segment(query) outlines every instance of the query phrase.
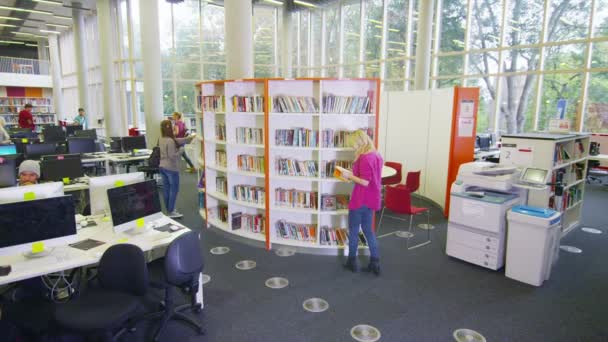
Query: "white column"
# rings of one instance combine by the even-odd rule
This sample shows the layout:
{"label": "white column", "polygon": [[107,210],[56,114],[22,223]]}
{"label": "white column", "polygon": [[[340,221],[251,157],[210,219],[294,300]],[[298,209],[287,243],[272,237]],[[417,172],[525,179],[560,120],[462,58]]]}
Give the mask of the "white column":
{"label": "white column", "polygon": [[282,66],[282,77],[287,78],[293,78],[292,67],[292,57],[293,45],[292,41],[293,29],[293,22],[291,14],[284,6],[282,12],[282,28],[281,32],[282,36],[281,46]]}
{"label": "white column", "polygon": [[[150,147],[155,146],[160,135],[160,123],[163,118],[163,106],[161,68],[161,58],[159,20],[159,7],[158,0],[139,0],[140,10],[140,26],[142,47],[144,90],[144,105],[147,143]],[[132,95],[136,95],[136,89],[132,89]]]}
{"label": "white column", "polygon": [[53,88],[53,102],[54,110],[56,114],[58,120],[64,120],[66,117],[63,104],[62,83],[62,77],[58,43],[58,36],[51,33],[48,37],[50,60],[51,71]]}
{"label": "white column", "polygon": [[225,36],[226,72],[226,79],[252,78],[254,76],[253,59],[253,42],[252,29],[253,25],[252,10],[252,0],[232,0],[224,2],[225,16]]}
{"label": "white column", "polygon": [[114,57],[112,53],[112,28],[111,17],[110,0],[97,0],[97,16],[99,36],[100,68],[101,67],[103,108],[105,132],[105,136],[109,137],[126,135],[126,124],[123,120],[121,113],[117,110],[115,92],[115,87],[113,73],[113,63]]}
{"label": "white column", "polygon": [[431,61],[431,45],[432,35],[433,13],[433,1],[420,1],[419,5],[418,16],[419,19],[418,24],[416,55],[415,82],[414,86],[416,90],[424,90],[429,88],[429,77]]}
{"label": "white column", "polygon": [[[77,9],[73,9],[73,21],[74,41],[74,45],[76,66],[78,86],[79,106],[83,108],[87,111],[89,110],[88,85],[88,65],[85,54],[86,46],[86,39],[84,17],[83,11]],[[69,113],[64,113],[68,118],[73,119],[77,114],[77,108],[68,108]],[[86,114],[87,126],[90,126],[90,116]],[[73,5],[77,7],[81,7],[81,4],[74,2]]]}

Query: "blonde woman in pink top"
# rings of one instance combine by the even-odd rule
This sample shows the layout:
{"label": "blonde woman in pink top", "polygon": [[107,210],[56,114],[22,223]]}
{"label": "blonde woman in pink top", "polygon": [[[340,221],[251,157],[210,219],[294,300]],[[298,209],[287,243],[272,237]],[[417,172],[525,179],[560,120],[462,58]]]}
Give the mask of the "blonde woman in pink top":
{"label": "blonde woman in pink top", "polygon": [[359,228],[363,231],[370,251],[370,261],[367,270],[376,274],[380,275],[379,256],[376,238],[372,228],[373,213],[381,208],[381,173],[383,162],[381,155],[377,152],[371,139],[363,130],[357,130],[350,137],[350,145],[355,149],[355,159],[351,173],[344,175],[355,183],[351,196],[349,204],[349,256],[345,267],[354,272],[359,272],[357,257]]}

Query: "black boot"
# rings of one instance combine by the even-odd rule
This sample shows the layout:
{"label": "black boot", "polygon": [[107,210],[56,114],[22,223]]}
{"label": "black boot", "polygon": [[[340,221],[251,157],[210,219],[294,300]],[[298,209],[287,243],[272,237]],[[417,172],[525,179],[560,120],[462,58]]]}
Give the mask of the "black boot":
{"label": "black boot", "polygon": [[343,266],[347,269],[350,270],[354,273],[360,272],[359,271],[359,267],[358,262],[356,257],[348,257],[346,264]]}
{"label": "black boot", "polygon": [[367,269],[368,272],[372,272],[377,276],[379,276],[381,272],[381,271],[379,263],[379,258],[370,258],[370,261],[368,266]]}

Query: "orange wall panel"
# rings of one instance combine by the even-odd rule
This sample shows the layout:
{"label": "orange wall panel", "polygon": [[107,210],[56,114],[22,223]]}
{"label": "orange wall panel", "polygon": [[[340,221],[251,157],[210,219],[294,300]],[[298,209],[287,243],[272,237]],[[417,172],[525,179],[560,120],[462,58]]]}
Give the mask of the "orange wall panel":
{"label": "orange wall panel", "polygon": [[34,88],[26,87],[25,90],[25,97],[37,98],[41,98],[43,97],[43,93],[42,88]]}

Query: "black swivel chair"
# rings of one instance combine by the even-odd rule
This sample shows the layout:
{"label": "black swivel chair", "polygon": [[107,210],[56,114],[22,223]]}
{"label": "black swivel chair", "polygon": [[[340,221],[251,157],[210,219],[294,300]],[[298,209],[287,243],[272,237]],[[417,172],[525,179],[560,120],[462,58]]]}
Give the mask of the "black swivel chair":
{"label": "black swivel chair", "polygon": [[121,244],[110,247],[103,255],[99,263],[97,277],[99,281],[99,289],[90,289],[80,297],[58,306],[55,311],[55,319],[60,326],[74,332],[88,335],[93,334],[102,336],[105,341],[116,341],[121,335],[127,331],[127,325],[142,312],[142,300],[147,291],[149,285],[147,264],[143,252],[139,247],[129,244]]}
{"label": "black swivel chair", "polygon": [[[152,283],[152,286],[164,289],[165,293],[164,306],[163,311],[146,316],[147,319],[161,318],[160,324],[154,336],[154,341],[158,341],[168,322],[173,319],[179,320],[188,324],[200,334],[204,334],[205,330],[200,323],[182,312],[190,309],[199,314],[201,310],[201,305],[196,302],[196,295],[198,291],[199,283],[199,278],[204,266],[203,256],[198,235],[198,233],[192,231],[183,234],[174,240],[169,246],[167,250],[164,262],[164,280],[162,284]],[[179,306],[176,306],[174,300],[176,287],[188,290],[190,295],[190,303]]]}

